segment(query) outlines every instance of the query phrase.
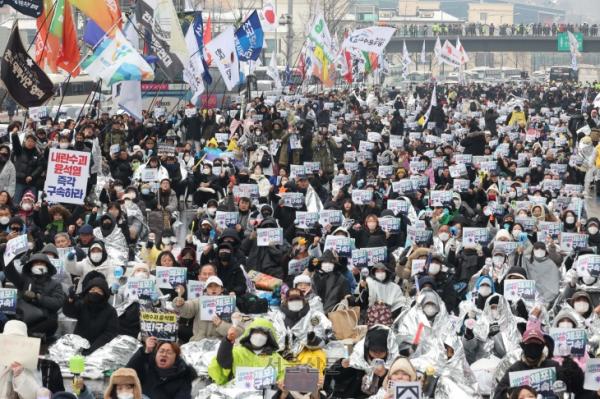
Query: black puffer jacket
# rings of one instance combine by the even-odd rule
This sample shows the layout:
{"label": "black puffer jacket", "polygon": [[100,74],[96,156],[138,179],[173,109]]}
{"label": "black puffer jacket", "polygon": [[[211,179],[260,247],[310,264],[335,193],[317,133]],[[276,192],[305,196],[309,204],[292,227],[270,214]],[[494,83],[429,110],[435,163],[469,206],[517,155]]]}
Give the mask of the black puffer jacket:
{"label": "black puffer jacket", "polygon": [[143,346],[135,353],[126,366],[135,369],[140,380],[143,394],[153,399],[191,399],[191,392],[192,382],[197,376],[193,368],[185,363],[179,356],[172,368],[166,370],[160,369],[156,366],[155,357],[155,353],[146,354]]}
{"label": "black puffer jacket", "polygon": [[46,168],[46,167],[43,157],[36,148],[29,150],[22,146],[18,134],[14,133],[11,135],[13,149],[12,156],[12,160],[16,170],[16,182],[22,184],[26,184],[25,179],[30,176],[33,180],[28,184],[38,186],[42,183],[42,176]]}
{"label": "black puffer jacket", "polygon": [[[47,256],[43,254],[34,254],[29,259],[23,268],[22,273],[19,273],[15,268],[13,260],[5,269],[6,276],[16,287],[21,295],[26,291],[31,291],[41,295],[35,299],[27,301],[31,304],[43,310],[45,315],[49,318],[57,319],[57,313],[62,306],[66,297],[59,282],[52,279],[52,276],[56,274],[56,269]],[[32,275],[31,268],[34,262],[44,262],[48,269],[48,273],[41,276]],[[20,296],[19,301],[23,301],[24,296]]]}
{"label": "black puffer jacket", "polygon": [[[350,294],[349,289],[348,282],[343,274],[343,267],[336,263],[334,269],[332,272],[326,273],[319,269],[313,276],[313,280],[315,292],[322,300],[325,313],[330,312],[336,304],[338,304],[345,296]],[[331,259],[331,251],[326,251],[321,260],[321,264],[324,261],[329,261],[335,263],[335,259]]]}
{"label": "black puffer jacket", "polygon": [[[82,353],[86,355],[91,353],[109,342],[119,334],[119,325],[116,311],[108,302],[110,295],[110,291],[106,280],[98,274],[97,277],[92,278],[85,282],[82,296],[74,299],[70,298],[64,305],[63,312],[66,316],[77,319],[74,333],[86,339],[90,342],[90,348]],[[104,295],[101,302],[95,303],[90,302],[87,298],[88,293],[94,287],[98,287],[103,291]]]}

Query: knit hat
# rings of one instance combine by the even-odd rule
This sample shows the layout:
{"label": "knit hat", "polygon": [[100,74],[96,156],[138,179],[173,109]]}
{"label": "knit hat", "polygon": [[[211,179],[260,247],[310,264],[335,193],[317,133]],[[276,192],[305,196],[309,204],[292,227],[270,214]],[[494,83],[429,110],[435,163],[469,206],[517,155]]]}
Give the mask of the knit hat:
{"label": "knit hat", "polygon": [[27,325],[23,322],[19,320],[8,320],[4,326],[4,330],[2,335],[10,335],[27,337]]}
{"label": "knit hat", "polygon": [[33,203],[36,202],[36,198],[32,191],[28,191],[22,196],[21,203],[22,203],[25,201],[29,201]]}
{"label": "knit hat", "polygon": [[130,385],[134,387],[134,399],[142,399],[142,394],[141,385],[139,379],[135,370],[131,368],[119,368],[111,375],[109,384],[104,394],[104,399],[111,399],[112,397],[113,390],[116,390],[116,385]]}
{"label": "knit hat", "polygon": [[84,234],[93,234],[93,228],[91,225],[87,224],[85,224],[78,230],[79,234],[79,235]]}
{"label": "knit hat", "polygon": [[527,279],[527,273],[525,269],[521,267],[515,266],[513,267],[511,267],[508,271],[505,278],[507,278],[512,275],[517,275],[522,277],[525,279]]}
{"label": "knit hat", "polygon": [[57,258],[59,257],[58,251],[55,245],[51,243],[49,243],[44,246],[41,251],[44,254],[50,254]]}
{"label": "knit hat", "polygon": [[305,274],[300,274],[295,277],[293,281],[293,287],[295,288],[298,284],[303,283],[308,284],[312,284],[311,277]]}

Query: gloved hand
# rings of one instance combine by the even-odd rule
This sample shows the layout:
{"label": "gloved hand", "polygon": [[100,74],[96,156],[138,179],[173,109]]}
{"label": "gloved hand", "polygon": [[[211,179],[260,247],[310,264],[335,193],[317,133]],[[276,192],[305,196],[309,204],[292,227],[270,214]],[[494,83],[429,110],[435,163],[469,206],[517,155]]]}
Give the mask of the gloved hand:
{"label": "gloved hand", "polygon": [[69,287],[68,293],[68,297],[74,299],[76,296],[76,285],[72,285],[74,286]]}
{"label": "gloved hand", "polygon": [[37,295],[36,293],[30,290],[26,290],[28,291],[25,291],[23,295],[24,295],[24,299],[28,301],[32,301],[32,300],[36,299]]}
{"label": "gloved hand", "polygon": [[146,248],[149,249],[151,249],[152,248],[154,244],[153,241],[149,240],[148,240],[146,244]]}
{"label": "gloved hand", "polygon": [[74,250],[71,250],[67,255],[67,259],[70,261],[74,261],[76,257],[76,254]]}

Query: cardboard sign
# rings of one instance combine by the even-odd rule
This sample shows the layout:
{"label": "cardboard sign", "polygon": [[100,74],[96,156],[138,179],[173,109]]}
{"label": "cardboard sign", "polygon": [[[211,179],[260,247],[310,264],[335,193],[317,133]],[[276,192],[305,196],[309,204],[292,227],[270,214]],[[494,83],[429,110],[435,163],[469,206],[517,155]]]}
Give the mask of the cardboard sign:
{"label": "cardboard sign", "polygon": [[494,241],[493,244],[494,251],[499,251],[508,256],[514,253],[518,247],[518,243],[514,241]]}
{"label": "cardboard sign", "polygon": [[411,277],[425,272],[427,268],[426,266],[427,260],[425,259],[413,259],[411,263]]}
{"label": "cardboard sign", "polygon": [[387,203],[387,209],[392,210],[396,215],[401,214],[408,214],[409,210],[412,205],[410,202],[403,200],[388,200]]}
{"label": "cardboard sign", "polygon": [[355,204],[360,205],[365,205],[371,201],[373,197],[373,192],[370,190],[364,190],[354,189],[356,190],[352,190],[352,200]]}
{"label": "cardboard sign", "polygon": [[537,226],[538,230],[538,234],[543,232],[543,238],[542,242],[544,241],[546,236],[549,235],[554,239],[557,239],[560,235],[562,231],[562,222],[554,222],[540,221]]}
{"label": "cardboard sign", "polygon": [[504,295],[507,300],[515,302],[521,299],[525,302],[530,303],[534,303],[536,296],[536,290],[535,281],[531,280],[516,280],[504,279]]}
{"label": "cardboard sign", "polygon": [[28,244],[27,235],[23,234],[13,238],[9,240],[6,244],[4,255],[3,254],[4,265],[8,265],[16,256],[22,254],[28,250]]}
{"label": "cardboard sign", "polygon": [[588,248],[588,234],[573,233],[563,232],[560,235],[560,246],[563,251],[569,253],[576,249],[583,248]]}
{"label": "cardboard sign", "polygon": [[288,275],[293,276],[301,274],[308,266],[309,265],[310,257],[306,257],[302,259],[291,259],[288,263]]}
{"label": "cardboard sign", "polygon": [[316,161],[317,162],[304,162],[303,165],[305,169],[308,173],[312,173],[319,172],[321,168],[320,162]]}
{"label": "cardboard sign", "polygon": [[415,191],[415,188],[411,179],[406,178],[404,179],[400,179],[402,180],[392,182],[392,190],[397,193],[402,194],[409,194]]}
{"label": "cardboard sign", "polygon": [[580,255],[577,259],[576,269],[579,275],[584,275],[586,273],[593,277],[600,278],[600,255],[592,254],[586,254],[584,255]]}
{"label": "cardboard sign", "polygon": [[383,263],[387,262],[387,247],[375,247],[369,248],[355,249],[351,251],[351,256],[352,266],[359,268],[367,267],[371,267],[378,263]]}
{"label": "cardboard sign", "polygon": [[421,227],[416,225],[407,226],[407,238],[404,246],[406,247],[412,245],[412,243],[423,243],[427,242],[431,239],[432,235],[432,231]]}
{"label": "cardboard sign", "polygon": [[325,242],[324,251],[331,250],[337,253],[338,257],[351,257],[354,246],[354,240],[349,237],[327,235]]}
{"label": "cardboard sign", "polygon": [[334,226],[340,226],[343,222],[344,218],[341,210],[322,210],[320,213],[319,223],[323,226],[329,225]]}
{"label": "cardboard sign", "polygon": [[429,201],[431,206],[438,207],[442,207],[452,203],[453,191],[437,190],[431,190],[430,193],[430,197]]}
{"label": "cardboard sign", "polygon": [[0,313],[9,314],[16,314],[17,298],[17,289],[7,288],[0,288]]}
{"label": "cardboard sign", "polygon": [[156,266],[156,279],[159,288],[174,289],[177,285],[181,285],[185,286],[187,279],[187,269],[184,267],[174,267]]}
{"label": "cardboard sign", "polygon": [[152,312],[140,311],[140,330],[144,338],[152,336],[158,338],[158,340],[162,341],[177,342],[178,325],[178,317],[176,313],[158,312]]}
{"label": "cardboard sign", "polygon": [[235,379],[234,386],[239,389],[250,390],[262,390],[263,388],[267,388],[276,383],[276,371],[271,365],[266,367],[237,367],[235,371]]}
{"label": "cardboard sign", "polygon": [[157,153],[159,157],[168,156],[175,156],[176,150],[175,145],[172,145],[160,143],[158,146],[158,150]]}
{"label": "cardboard sign", "polygon": [[203,294],[205,287],[205,282],[200,281],[196,280],[191,280],[187,282],[187,298],[190,299],[196,299],[200,298]]}
{"label": "cardboard sign", "polygon": [[452,186],[453,191],[461,193],[467,192],[470,187],[471,182],[467,179],[462,179],[458,178],[453,180],[453,188]]}
{"label": "cardboard sign", "polygon": [[282,194],[282,201],[284,207],[289,207],[297,209],[302,209],[305,205],[304,194],[299,192],[287,192]]}
{"label": "cardboard sign", "polygon": [[158,169],[154,168],[144,167],[141,171],[140,175],[143,182],[154,182],[158,181]]}
{"label": "cardboard sign", "polygon": [[299,392],[303,393],[307,393],[316,391],[318,384],[319,376],[319,372],[317,369],[309,367],[298,366],[296,367],[287,367],[285,371],[284,385],[286,390]]}
{"label": "cardboard sign", "polygon": [[283,244],[283,228],[259,228],[256,230],[257,234],[257,246],[264,246],[279,245]]}
{"label": "cardboard sign", "polygon": [[394,382],[392,386],[392,394],[394,395],[394,399],[422,399],[421,382],[417,381],[415,382]]}
{"label": "cardboard sign", "polygon": [[307,229],[313,228],[319,221],[319,212],[311,212],[297,211],[296,214],[295,225],[298,227]]}
{"label": "cardboard sign", "polygon": [[553,339],[555,344],[554,353],[557,356],[569,356],[580,357],[584,355],[585,353],[587,342],[587,334],[585,329],[577,328],[550,328],[550,335]]}
{"label": "cardboard sign", "polygon": [[515,372],[509,372],[509,383],[510,387],[518,387],[526,385],[530,386],[536,390],[538,394],[541,394],[543,398],[547,398],[554,397],[552,390],[553,383],[556,381],[556,371],[554,367],[547,368],[535,369]]}
{"label": "cardboard sign", "polygon": [[600,387],[600,358],[595,358],[593,359],[588,359],[586,362],[586,367],[584,381],[584,389],[589,390],[597,391]]}
{"label": "cardboard sign", "polygon": [[46,195],[46,201],[56,203],[65,203],[83,205],[89,176],[89,171],[91,159],[91,153],[76,151],[51,148],[49,154],[46,178],[44,188]]}
{"label": "cardboard sign", "polygon": [[379,224],[381,228],[384,232],[389,232],[392,234],[396,234],[400,233],[401,225],[401,219],[399,218],[394,217],[390,216],[387,216],[379,218]]}
{"label": "cardboard sign", "polygon": [[0,335],[0,353],[3,353],[0,357],[0,369],[3,370],[8,367],[14,362],[20,363],[25,369],[33,371],[37,370],[39,351],[41,342],[40,338],[34,338],[11,335]]}
{"label": "cardboard sign", "polygon": [[235,296],[226,295],[218,296],[212,296],[202,295],[199,300],[200,312],[200,320],[211,321],[215,315],[226,321],[231,321],[231,315],[235,310]]}
{"label": "cardboard sign", "polygon": [[215,221],[216,225],[222,229],[235,227],[238,223],[239,217],[239,212],[235,211],[236,212],[220,211],[216,211],[215,217]]}
{"label": "cardboard sign", "polygon": [[473,245],[478,244],[484,244],[488,242],[489,238],[489,233],[487,228],[470,228],[465,227],[463,230],[463,244],[469,244]]}
{"label": "cardboard sign", "polygon": [[449,168],[450,175],[454,178],[458,178],[462,176],[466,176],[468,175],[467,171],[466,166],[465,164],[458,164],[454,165],[451,165]]}
{"label": "cardboard sign", "polygon": [[296,165],[292,164],[291,166],[290,164],[290,170],[289,177],[292,178],[301,177],[305,176],[309,174],[304,165]]}

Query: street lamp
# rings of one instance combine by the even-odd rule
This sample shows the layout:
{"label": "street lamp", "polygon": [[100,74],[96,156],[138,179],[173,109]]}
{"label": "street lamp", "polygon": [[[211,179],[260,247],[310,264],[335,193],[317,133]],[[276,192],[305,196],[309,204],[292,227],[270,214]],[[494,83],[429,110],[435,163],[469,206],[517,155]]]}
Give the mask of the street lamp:
{"label": "street lamp", "polygon": [[[287,43],[286,48],[286,65],[290,65],[291,54],[292,46],[292,40],[293,36],[292,31],[292,18],[291,14],[282,14],[279,19],[279,25],[287,25],[287,29],[286,40]],[[289,12],[289,6],[288,9]]]}

